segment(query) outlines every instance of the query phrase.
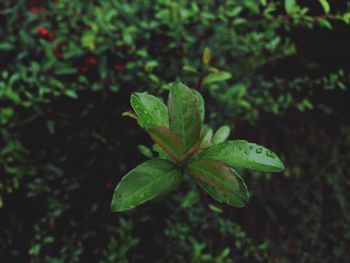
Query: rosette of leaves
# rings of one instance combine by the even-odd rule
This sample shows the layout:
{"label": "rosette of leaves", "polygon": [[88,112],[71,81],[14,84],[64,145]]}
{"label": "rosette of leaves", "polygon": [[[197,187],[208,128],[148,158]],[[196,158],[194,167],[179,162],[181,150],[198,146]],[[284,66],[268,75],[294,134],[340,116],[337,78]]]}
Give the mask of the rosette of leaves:
{"label": "rosette of leaves", "polygon": [[242,178],[235,169],[237,167],[254,169],[267,172],[281,172],[284,168],[283,164],[276,154],[262,146],[242,140],[227,140],[230,130],[228,126],[222,126],[213,135],[213,130],[204,124],[205,109],[204,100],[199,92],[177,81],[169,86],[170,90],[167,107],[160,98],[144,93],[134,93],[131,97],[131,105],[140,126],[148,133],[155,143],[154,150],[159,154],[158,158],[151,159],[139,165],[125,175],[116,187],[111,204],[111,211],[123,211],[131,209],[158,196],[176,189],[181,182],[184,176],[189,176],[195,180],[202,189],[219,202],[238,207],[245,206],[249,197],[247,188]]}

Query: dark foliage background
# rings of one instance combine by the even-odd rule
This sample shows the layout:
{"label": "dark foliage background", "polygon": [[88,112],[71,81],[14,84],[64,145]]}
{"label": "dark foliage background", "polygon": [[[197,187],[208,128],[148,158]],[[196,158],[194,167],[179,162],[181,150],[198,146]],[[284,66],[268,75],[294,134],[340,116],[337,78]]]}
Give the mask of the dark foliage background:
{"label": "dark foliage background", "polygon": [[[350,258],[349,174],[347,170],[350,158],[349,84],[350,80],[350,6],[348,1],[279,1],[275,0],[217,1],[210,0],[194,1],[121,1],[113,0],[91,1],[3,1],[0,7],[0,262],[235,262],[349,262]],[[249,205],[243,209],[221,206],[201,192],[201,198],[189,206],[183,203],[186,192],[198,189],[188,181],[177,191],[128,213],[109,213],[109,206],[114,187],[126,172],[145,159],[138,149],[139,143],[150,147],[152,143],[133,120],[120,115],[129,109],[129,95],[135,91],[146,91],[166,97],[166,84],[178,78],[203,93],[208,107],[206,121],[216,128],[225,122],[234,130],[231,138],[247,139],[271,148],[281,156],[287,168],[284,174],[243,173],[251,193]],[[198,85],[198,75],[187,70],[191,67],[201,70],[201,56],[205,47],[211,48],[213,70],[231,73],[231,78]]]}

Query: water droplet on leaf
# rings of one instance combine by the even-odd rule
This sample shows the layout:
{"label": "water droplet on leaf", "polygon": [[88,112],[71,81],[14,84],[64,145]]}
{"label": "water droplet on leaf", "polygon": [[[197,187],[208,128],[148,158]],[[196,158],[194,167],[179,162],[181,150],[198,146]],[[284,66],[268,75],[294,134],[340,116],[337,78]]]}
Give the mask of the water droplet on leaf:
{"label": "water droplet on leaf", "polygon": [[256,153],[258,154],[262,153],[262,148],[258,148],[257,150],[256,148]]}
{"label": "water droplet on leaf", "polygon": [[274,159],[275,157],[275,155],[272,151],[268,150],[266,152],[266,156],[267,156]]}

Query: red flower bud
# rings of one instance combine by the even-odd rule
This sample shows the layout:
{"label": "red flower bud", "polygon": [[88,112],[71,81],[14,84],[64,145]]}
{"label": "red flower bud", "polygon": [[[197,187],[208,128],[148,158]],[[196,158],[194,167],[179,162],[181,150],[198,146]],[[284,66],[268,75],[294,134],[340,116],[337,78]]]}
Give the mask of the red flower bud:
{"label": "red flower bud", "polygon": [[89,68],[86,66],[84,66],[80,68],[79,69],[80,74],[84,74],[88,72]]}
{"label": "red flower bud", "polygon": [[50,40],[54,40],[57,36],[57,35],[52,33],[48,33],[47,38]]}
{"label": "red flower bud", "polygon": [[49,33],[49,32],[46,28],[42,27],[38,27],[37,30],[36,30],[41,37],[46,37]]}
{"label": "red flower bud", "polygon": [[125,66],[123,64],[117,63],[116,65],[115,63],[114,69],[115,71],[120,72],[124,71],[125,70]]}
{"label": "red flower bud", "polygon": [[97,61],[95,57],[90,56],[85,59],[85,64],[89,65],[93,66],[91,65],[96,65],[97,63]]}
{"label": "red flower bud", "polygon": [[115,51],[119,53],[119,52],[123,52],[125,48],[125,47],[126,46],[122,45],[117,47],[116,46]]}
{"label": "red flower bud", "polygon": [[113,187],[113,181],[112,180],[108,180],[106,183],[106,188],[108,188],[109,189]]}
{"label": "red flower bud", "polygon": [[30,13],[34,14],[38,13],[42,11],[42,8],[36,7],[30,7],[29,10]]}
{"label": "red flower bud", "polygon": [[61,53],[59,45],[57,45],[57,46],[53,48],[53,52],[57,59],[61,59],[62,57],[62,53]]}

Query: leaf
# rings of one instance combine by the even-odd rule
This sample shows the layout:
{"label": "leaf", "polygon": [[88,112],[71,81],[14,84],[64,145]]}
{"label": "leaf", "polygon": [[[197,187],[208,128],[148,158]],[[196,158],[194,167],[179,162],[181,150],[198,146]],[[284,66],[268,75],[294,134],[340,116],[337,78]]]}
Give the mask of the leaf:
{"label": "leaf", "polygon": [[177,162],[181,162],[183,160],[185,152],[184,146],[180,139],[173,131],[166,127],[158,126],[154,126],[146,130],[154,141],[171,157]]}
{"label": "leaf", "polygon": [[184,208],[190,207],[191,206],[197,202],[199,202],[198,201],[200,197],[198,191],[193,191],[193,190],[189,192],[181,199],[181,206]]}
{"label": "leaf", "polygon": [[207,147],[211,144],[213,134],[213,130],[210,128],[206,126],[203,126],[201,131],[201,135],[202,141],[200,147],[202,149],[206,148]]}
{"label": "leaf", "polygon": [[143,163],[132,170],[124,176],[115,189],[111,205],[111,211],[123,211],[131,209],[152,199],[157,196],[164,194],[177,188],[182,180],[181,174],[172,162],[162,159],[153,159]]}
{"label": "leaf", "polygon": [[199,73],[197,69],[195,67],[188,65],[186,65],[181,68],[185,71],[191,72],[197,74]]}
{"label": "leaf", "polygon": [[203,124],[205,117],[205,103],[204,99],[201,94],[201,93],[196,90],[193,89],[192,91],[193,91],[197,101],[198,109],[199,107],[200,119]]}
{"label": "leaf", "polygon": [[167,106],[159,99],[155,96],[144,93],[133,93],[130,102],[132,107],[136,113],[140,122],[141,126],[146,129],[153,126],[162,126],[169,127],[169,123],[168,110]]}
{"label": "leaf", "polygon": [[138,149],[141,154],[148,158],[153,158],[153,154],[151,150],[147,146],[140,144],[139,146],[138,144]]}
{"label": "leaf", "polygon": [[319,24],[322,26],[327,28],[331,30],[333,29],[332,24],[326,19],[322,18],[318,20]]}
{"label": "leaf", "polygon": [[284,170],[284,166],[280,159],[277,156],[277,155],[270,150],[262,146],[242,140],[236,140],[232,141],[228,141],[218,144],[213,145],[205,149],[199,154],[198,158],[208,158],[216,160],[220,160],[230,166],[248,168],[268,172],[279,172]]}
{"label": "leaf", "polygon": [[154,152],[158,153],[159,158],[162,159],[171,160],[173,159],[166,154],[166,153],[159,145],[155,144],[154,144],[152,148]]}
{"label": "leaf", "polygon": [[203,52],[202,59],[202,61],[204,65],[208,65],[210,63],[211,57],[211,52],[210,48],[206,47],[205,48]]}
{"label": "leaf", "polygon": [[243,180],[234,170],[230,168],[220,161],[209,159],[199,159],[190,163],[186,170],[186,172],[189,176],[193,177],[204,190],[215,199],[221,203],[225,203],[233,206],[240,207],[245,206],[248,200],[248,195],[247,188]]}
{"label": "leaf", "polygon": [[297,6],[296,0],[285,0],[284,3],[284,7],[287,13],[289,14],[294,12]]}
{"label": "leaf", "polygon": [[9,51],[14,49],[15,47],[16,46],[8,42],[0,42],[0,50],[5,51]]}
{"label": "leaf", "polygon": [[75,90],[66,90],[65,93],[68,97],[75,99],[79,98],[78,97],[78,96]]}
{"label": "leaf", "polygon": [[229,79],[233,76],[228,72],[218,72],[216,73],[212,73],[206,76],[203,82],[204,85],[209,84],[215,82],[224,81]]}
{"label": "leaf", "polygon": [[169,107],[170,125],[171,130],[182,140],[184,146],[186,151],[196,144],[199,138],[200,134],[201,125],[199,109],[194,91],[187,87],[183,84],[178,81],[170,84],[170,90],[168,103]]}
{"label": "leaf", "polygon": [[215,144],[217,144],[223,142],[227,139],[230,134],[230,127],[226,125],[224,125],[220,127],[219,128],[215,133],[212,139],[212,143]]}
{"label": "leaf", "polygon": [[324,11],[324,12],[328,14],[330,11],[330,6],[327,0],[319,0],[320,3]]}

